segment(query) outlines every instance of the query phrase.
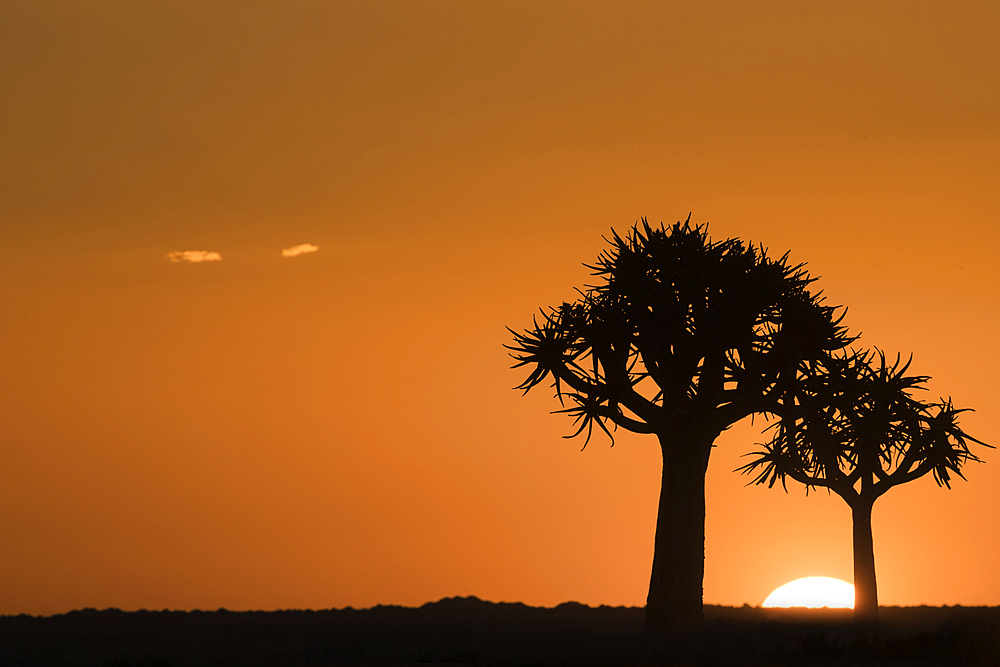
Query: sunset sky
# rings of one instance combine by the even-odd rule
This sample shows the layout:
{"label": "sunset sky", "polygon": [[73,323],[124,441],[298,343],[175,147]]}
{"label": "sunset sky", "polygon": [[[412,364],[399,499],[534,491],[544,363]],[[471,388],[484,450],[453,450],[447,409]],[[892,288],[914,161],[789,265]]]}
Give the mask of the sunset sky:
{"label": "sunset sky", "polygon": [[[454,594],[548,606],[571,600],[593,605],[644,605],[649,579],[661,460],[655,437],[626,434],[583,447],[546,389],[521,397],[504,343],[542,307],[573,299],[612,227],[623,231],[638,220],[707,222],[712,238],[742,237],[807,264],[830,304],[844,304],[859,344],[914,356],[912,371],[933,376],[929,398],[953,396],[968,433],[1000,445],[1000,235],[1000,4],[994,2],[457,2],[4,2],[0,12],[0,614],[52,614],[77,608],[266,609],[420,604]],[[750,486],[735,470],[762,435],[760,421],[741,423],[719,438],[708,471],[705,602],[759,605],[773,589],[801,576],[852,578],[850,510],[838,496]],[[948,491],[927,478],[893,489],[875,505],[873,533],[882,605],[1000,605],[1000,452],[977,448],[983,459]]]}

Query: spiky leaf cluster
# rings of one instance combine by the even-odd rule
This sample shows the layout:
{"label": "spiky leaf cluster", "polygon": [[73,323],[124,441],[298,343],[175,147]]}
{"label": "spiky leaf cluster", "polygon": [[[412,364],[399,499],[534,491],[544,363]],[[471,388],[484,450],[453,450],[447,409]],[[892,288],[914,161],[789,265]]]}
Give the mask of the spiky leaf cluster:
{"label": "spiky leaf cluster", "polygon": [[953,474],[962,477],[961,467],[968,461],[980,461],[969,448],[969,442],[985,444],[963,432],[958,423],[958,415],[966,410],[955,408],[950,399],[933,402],[919,401],[912,392],[925,389],[928,377],[906,375],[910,362],[902,363],[899,356],[891,365],[882,352],[860,350],[832,356],[806,366],[793,390],[782,397],[778,420],[771,428],[773,436],[741,471],[756,475],[753,482],[770,486],[791,478],[810,488],[826,487],[852,504],[871,503],[891,487],[931,473],[939,485],[949,486]]}
{"label": "spiky leaf cluster", "polygon": [[543,312],[532,328],[514,335],[512,354],[518,367],[528,367],[529,375],[518,388],[526,392],[550,379],[565,412],[574,417],[578,435],[586,431],[588,441],[595,423],[610,435],[608,424],[641,433],[662,432],[693,421],[719,431],[751,413],[767,411],[804,361],[845,346],[850,340],[831,306],[822,306],[822,298],[808,289],[812,279],[801,265],[790,265],[787,254],[775,260],[762,248],[734,239],[712,242],[705,226],[679,222],[669,227],[654,227],[644,219],[624,236],[612,231],[610,246],[590,268],[598,283],[581,291],[577,300]]}

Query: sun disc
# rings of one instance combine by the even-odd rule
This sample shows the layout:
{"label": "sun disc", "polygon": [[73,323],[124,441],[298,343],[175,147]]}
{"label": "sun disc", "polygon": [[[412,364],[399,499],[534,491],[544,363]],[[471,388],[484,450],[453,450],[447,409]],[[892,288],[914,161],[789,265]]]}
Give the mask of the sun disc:
{"label": "sun disc", "polygon": [[821,607],[836,608],[854,608],[855,592],[853,585],[838,579],[827,577],[807,577],[793,581],[774,590],[763,603],[761,607],[802,607],[817,608]]}

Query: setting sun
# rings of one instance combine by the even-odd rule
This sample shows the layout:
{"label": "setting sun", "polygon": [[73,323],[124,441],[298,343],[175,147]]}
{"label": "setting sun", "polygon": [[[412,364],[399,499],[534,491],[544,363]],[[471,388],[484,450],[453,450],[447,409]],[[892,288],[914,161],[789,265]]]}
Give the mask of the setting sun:
{"label": "setting sun", "polygon": [[836,608],[853,608],[855,599],[854,586],[841,580],[827,577],[807,577],[793,581],[774,590],[761,605],[766,608],[779,607],[802,607],[817,608],[821,607]]}

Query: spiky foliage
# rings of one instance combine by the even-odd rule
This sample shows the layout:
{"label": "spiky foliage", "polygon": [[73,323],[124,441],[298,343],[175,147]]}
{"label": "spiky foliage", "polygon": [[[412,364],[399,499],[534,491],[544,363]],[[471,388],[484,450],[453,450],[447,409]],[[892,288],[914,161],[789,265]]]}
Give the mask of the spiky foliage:
{"label": "spiky foliage", "polygon": [[860,503],[870,504],[892,487],[931,473],[938,484],[949,487],[953,474],[963,478],[961,470],[966,462],[981,460],[970,450],[969,443],[986,444],[966,434],[958,424],[958,415],[969,410],[955,408],[950,398],[932,403],[916,399],[912,392],[925,389],[928,376],[906,376],[910,362],[902,363],[899,355],[891,365],[881,351],[859,350],[809,364],[793,390],[782,397],[778,420],[771,428],[773,436],[741,471],[755,475],[753,483],[772,485],[790,478],[810,489],[823,486],[843,497],[852,507]]}
{"label": "spiky foliage", "polygon": [[618,426],[637,433],[662,433],[694,421],[719,432],[751,413],[770,411],[803,362],[844,346],[850,341],[833,307],[823,305],[821,295],[808,292],[812,279],[801,264],[790,265],[787,254],[773,260],[764,249],[734,238],[712,243],[704,225],[692,226],[689,220],[655,228],[644,219],[622,236],[612,231],[609,248],[589,267],[599,283],[580,292],[580,299],[543,312],[541,321],[522,333],[513,332],[515,368],[527,366],[530,374],[519,386],[525,393],[549,379],[566,413],[573,417],[577,428],[571,437],[585,433],[588,443],[595,424],[609,435]]}

